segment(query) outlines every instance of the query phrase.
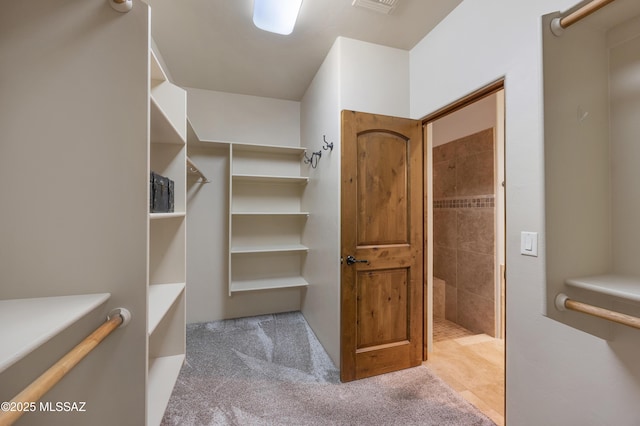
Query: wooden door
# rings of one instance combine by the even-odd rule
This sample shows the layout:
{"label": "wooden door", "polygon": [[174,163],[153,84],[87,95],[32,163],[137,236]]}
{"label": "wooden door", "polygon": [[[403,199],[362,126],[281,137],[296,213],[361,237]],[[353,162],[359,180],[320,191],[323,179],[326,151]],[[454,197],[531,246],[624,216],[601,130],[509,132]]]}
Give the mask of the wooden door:
{"label": "wooden door", "polygon": [[348,111],[342,111],[341,226],[341,381],[349,381],[419,365],[422,360],[423,318],[423,153],[421,123],[413,120]]}

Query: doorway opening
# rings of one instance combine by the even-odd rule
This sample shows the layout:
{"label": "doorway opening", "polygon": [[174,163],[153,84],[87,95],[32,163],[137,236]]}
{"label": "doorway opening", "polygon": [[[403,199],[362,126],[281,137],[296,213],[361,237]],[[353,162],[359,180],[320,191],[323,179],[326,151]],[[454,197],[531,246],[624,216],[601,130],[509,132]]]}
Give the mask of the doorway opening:
{"label": "doorway opening", "polygon": [[505,252],[504,89],[502,80],[424,119],[425,160],[426,178],[425,186],[426,240],[425,261],[426,269],[424,359],[436,373],[498,424],[504,423],[504,386],[505,380],[504,357],[506,284],[505,275],[506,256]]}

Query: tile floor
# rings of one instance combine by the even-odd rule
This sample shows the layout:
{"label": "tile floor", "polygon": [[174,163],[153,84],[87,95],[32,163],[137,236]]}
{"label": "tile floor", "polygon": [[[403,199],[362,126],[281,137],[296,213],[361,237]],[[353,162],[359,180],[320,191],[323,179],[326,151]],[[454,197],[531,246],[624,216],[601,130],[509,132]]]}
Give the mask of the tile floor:
{"label": "tile floor", "polygon": [[484,334],[475,335],[454,323],[444,320],[434,321],[434,351],[428,355],[428,359],[425,363],[442,379],[491,419],[499,426],[504,426],[504,341]]}

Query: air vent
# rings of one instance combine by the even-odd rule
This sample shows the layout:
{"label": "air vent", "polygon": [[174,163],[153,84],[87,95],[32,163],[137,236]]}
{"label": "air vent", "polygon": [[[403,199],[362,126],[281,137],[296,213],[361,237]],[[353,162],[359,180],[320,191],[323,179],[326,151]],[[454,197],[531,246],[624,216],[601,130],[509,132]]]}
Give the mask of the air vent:
{"label": "air vent", "polygon": [[360,7],[372,10],[380,13],[389,14],[394,10],[399,0],[353,0],[352,6]]}

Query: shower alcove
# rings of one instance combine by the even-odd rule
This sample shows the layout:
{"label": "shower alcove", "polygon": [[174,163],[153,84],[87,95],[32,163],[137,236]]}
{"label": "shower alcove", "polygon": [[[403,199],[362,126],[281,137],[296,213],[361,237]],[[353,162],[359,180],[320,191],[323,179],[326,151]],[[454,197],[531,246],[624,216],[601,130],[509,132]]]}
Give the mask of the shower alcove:
{"label": "shower alcove", "polygon": [[558,311],[554,303],[556,295],[562,292],[571,298],[600,307],[636,316],[640,315],[640,260],[637,247],[640,236],[640,3],[635,0],[616,0],[608,6],[568,28],[558,37],[550,29],[551,20],[561,14],[555,13],[543,17],[543,48],[546,227],[545,241],[547,281],[546,314],[550,317],[587,332],[609,340],[630,329],[579,313]]}

